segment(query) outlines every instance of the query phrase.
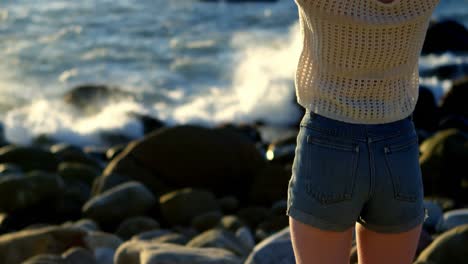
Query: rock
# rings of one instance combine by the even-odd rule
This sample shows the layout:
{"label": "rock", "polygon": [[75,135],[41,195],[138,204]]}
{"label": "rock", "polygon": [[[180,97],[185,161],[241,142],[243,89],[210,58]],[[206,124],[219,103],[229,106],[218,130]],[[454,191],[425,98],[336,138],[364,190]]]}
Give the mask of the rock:
{"label": "rock", "polygon": [[195,228],[197,231],[201,232],[207,230],[216,226],[219,222],[223,215],[220,211],[210,211],[194,217],[191,222],[191,226]]}
{"label": "rock", "polygon": [[287,201],[286,199],[282,199],[273,203],[271,207],[270,214],[273,215],[283,215],[286,213],[287,205]]}
{"label": "rock", "polygon": [[434,231],[436,230],[436,226],[441,219],[442,219],[443,213],[442,209],[439,204],[436,203],[432,201],[429,201],[425,199],[423,202],[424,202],[424,207],[427,208],[428,212],[428,218],[425,220],[423,225],[426,229]]}
{"label": "rock", "polygon": [[434,132],[437,130],[438,122],[440,116],[438,105],[433,92],[427,87],[421,85],[419,88],[419,96],[413,114],[413,120],[414,124],[417,129],[423,129],[427,131]]}
{"label": "rock", "polygon": [[289,227],[287,227],[282,230],[268,237],[255,246],[253,250],[250,254],[244,264],[278,264],[295,263],[295,259],[291,241],[290,236]]}
{"label": "rock", "polygon": [[139,120],[142,124],[143,126],[143,132],[145,135],[158,129],[165,127],[165,123],[160,120],[151,116],[150,116],[135,112],[129,112],[128,115]]}
{"label": "rock", "polygon": [[[463,118],[468,119],[468,107],[466,106],[466,102],[463,98],[468,98],[468,76],[465,77],[454,81],[452,87],[448,92],[444,94],[441,100],[442,102],[440,108],[441,116],[442,118],[446,117],[453,118],[459,117],[461,119]],[[463,131],[468,132],[468,126],[465,121],[461,120],[459,125],[452,127],[457,128]],[[441,129],[448,128],[447,126],[439,128]],[[445,122],[442,119],[441,122]]]}
{"label": "rock", "polygon": [[59,164],[58,171],[59,175],[64,179],[78,180],[83,182],[90,186],[93,184],[94,179],[98,177],[100,173],[95,167],[75,162],[63,162]]}
{"label": "rock", "polygon": [[215,248],[198,248],[176,247],[170,247],[166,248],[143,250],[140,255],[141,263],[144,264],[183,264],[187,263],[196,264],[240,264],[242,263],[241,259],[237,257],[230,252],[226,250]]}
{"label": "rock", "polygon": [[418,255],[417,261],[431,263],[465,263],[468,258],[468,224],[464,224],[453,228],[445,232],[440,235],[427,247]]}
{"label": "rock", "polygon": [[433,21],[432,20],[429,26],[424,43],[421,54],[424,55],[431,53],[442,53],[448,51],[458,51],[463,52],[468,50],[468,31],[463,25],[456,21],[452,19],[447,19],[439,22]]}
{"label": "rock", "polygon": [[56,210],[60,213],[68,216],[69,218],[76,219],[81,217],[81,209],[84,203],[89,199],[91,194],[91,190],[90,186],[86,183],[82,181],[70,178],[64,180],[65,184],[63,196],[61,206]]}
{"label": "rock", "polygon": [[244,246],[237,238],[234,234],[227,230],[221,229],[212,229],[205,231],[191,239],[185,246],[192,247],[210,247],[223,248],[228,250],[239,256],[245,256],[249,254],[249,249],[244,247]]}
{"label": "rock", "polygon": [[18,166],[13,163],[3,163],[1,164],[0,165],[0,180],[2,175],[17,174],[22,174],[23,171],[22,171],[21,167]]}
{"label": "rock", "polygon": [[468,202],[468,188],[462,185],[463,179],[468,179],[468,170],[464,167],[468,157],[468,135],[456,129],[447,129],[438,132],[431,137],[427,139],[421,144],[420,149],[421,153],[420,162],[423,177],[424,187],[424,194],[434,196],[444,196],[455,200],[455,201],[464,203]]}
{"label": "rock", "polygon": [[0,182],[0,211],[7,212],[13,212],[36,206],[42,203],[51,203],[55,204],[57,198],[63,193],[64,183],[61,178],[56,175],[37,171],[32,171],[24,177],[4,177]]}
{"label": "rock", "polygon": [[21,263],[24,264],[67,264],[67,263],[60,255],[48,254],[41,254],[30,258],[23,262]]}
{"label": "rock", "polygon": [[151,240],[152,242],[165,243],[170,243],[175,244],[184,245],[189,242],[189,239],[184,235],[177,233],[169,233],[171,234],[166,234],[159,237],[155,238]]}
{"label": "rock", "polygon": [[176,188],[182,188],[186,187],[206,189],[211,191],[217,196],[233,195],[240,199],[241,203],[246,202],[245,191],[246,186],[249,186],[253,177],[265,164],[265,160],[254,144],[244,136],[227,128],[207,128],[191,125],[180,125],[178,126],[162,128],[150,133],[140,140],[130,143],[122,153],[108,164],[103,174],[117,173],[129,176],[144,183],[158,196],[168,191],[168,186]]}
{"label": "rock", "polygon": [[462,209],[457,209],[448,211],[444,213],[442,218],[438,221],[436,228],[437,233],[438,232],[443,232],[458,226],[468,224],[468,208],[460,208]]}
{"label": "rock", "polygon": [[102,264],[113,264],[113,257],[116,250],[123,242],[119,237],[113,234],[104,232],[97,231],[88,233],[84,240],[86,244],[87,248],[92,249],[95,258],[97,263]]}
{"label": "rock", "polygon": [[244,226],[236,230],[235,235],[245,248],[249,250],[249,251],[253,249],[255,245],[255,240],[253,235],[251,231],[248,227]]}
{"label": "rock", "polygon": [[269,213],[270,213],[268,208],[261,206],[249,206],[247,207],[241,208],[237,213],[237,214],[241,220],[242,219],[251,229],[255,229],[257,226],[259,224],[268,217]]}
{"label": "rock", "polygon": [[154,229],[156,230],[151,230],[134,235],[131,239],[134,240],[151,240],[156,239],[164,235],[171,234],[173,233],[173,231],[169,229]]}
{"label": "rock", "polygon": [[243,226],[247,224],[240,218],[236,215],[226,215],[221,218],[221,219],[218,226],[225,229],[229,230],[233,232],[236,232],[238,228],[242,227]]}
{"label": "rock", "polygon": [[12,163],[17,165],[21,167],[25,171],[33,170],[56,171],[58,164],[58,160],[54,154],[48,151],[42,149],[38,147],[18,146],[13,145],[9,145],[0,148],[0,163]]}
{"label": "rock", "polygon": [[257,126],[252,124],[246,123],[237,124],[229,123],[224,123],[215,127],[215,128],[220,129],[228,129],[239,134],[244,136],[252,142],[254,143],[261,142],[262,140],[261,135],[257,128]]}
{"label": "rock", "polygon": [[219,211],[220,209],[215,196],[210,192],[205,190],[189,188],[183,188],[185,189],[176,190],[165,194],[160,197],[159,200],[161,212],[165,220],[172,225],[188,225],[195,216],[212,211]]}
{"label": "rock", "polygon": [[418,243],[418,245],[416,251],[415,256],[419,256],[420,253],[428,246],[432,243],[433,239],[431,235],[423,228],[421,231],[420,236]]}
{"label": "rock", "polygon": [[82,211],[85,216],[94,220],[101,224],[102,223],[117,223],[122,221],[123,219],[134,216],[142,215],[155,205],[156,200],[153,194],[142,184],[138,182],[132,181],[116,186],[101,194],[91,199],[83,206]]}
{"label": "rock", "polygon": [[268,146],[266,156],[267,154],[267,159],[275,163],[283,165],[287,163],[292,163],[294,159],[297,140],[297,134],[292,134],[290,135],[286,135],[272,141]]}
{"label": "rock", "polygon": [[61,225],[65,227],[71,226],[88,232],[97,231],[99,230],[99,228],[96,222],[95,222],[91,219],[81,219],[75,222],[67,222]]}
{"label": "rock", "polygon": [[93,181],[91,195],[94,196],[101,194],[106,191],[120,184],[121,184],[132,181],[131,177],[114,173],[106,175],[102,175],[98,177]]}
{"label": "rock", "polygon": [[239,200],[234,196],[230,195],[220,198],[218,201],[219,204],[223,213],[228,214],[234,213],[238,208],[239,206]]}
{"label": "rock", "polygon": [[137,217],[132,217],[125,220],[121,223],[115,233],[124,240],[128,240],[133,236],[143,232],[159,228],[160,224],[155,220],[151,218],[143,216],[135,216]]}
{"label": "rock", "polygon": [[[183,261],[182,263],[221,263],[225,264],[236,263],[240,264],[242,263],[238,257],[228,250],[215,248],[193,248],[167,243],[160,243],[148,241],[138,241],[130,240],[121,245],[116,251],[114,261],[115,264],[129,264],[152,263],[164,264],[165,263],[180,263],[178,262],[165,262],[167,261],[173,261],[178,259],[174,257],[180,256]],[[204,253],[207,257],[211,256],[220,262],[207,262],[210,258],[203,258],[199,260],[202,262],[193,262],[198,260],[196,257],[201,255],[194,252]],[[151,251],[157,251],[156,254],[152,254]],[[166,250],[167,255],[162,252]],[[190,256],[189,253],[193,253]]]}
{"label": "rock", "polygon": [[285,214],[281,215],[274,215],[270,216],[259,224],[257,228],[264,230],[268,233],[273,233],[278,231],[289,225],[289,217]]}
{"label": "rock", "polygon": [[291,171],[285,165],[271,163],[266,166],[257,174],[256,174],[248,195],[249,200],[252,204],[270,206],[274,202],[278,200],[286,198],[288,186],[288,182],[291,176]]}
{"label": "rock", "polygon": [[101,165],[99,161],[94,159],[90,155],[86,153],[80,148],[76,146],[65,143],[60,143],[54,145],[50,147],[50,151],[58,157],[61,162],[76,162],[81,164],[85,164],[93,167],[100,171]]}
{"label": "rock", "polygon": [[70,264],[98,264],[95,259],[92,253],[86,249],[85,249],[81,247],[74,247],[69,249],[62,254],[62,257],[65,261],[65,263]]}
{"label": "rock", "polygon": [[85,110],[91,113],[96,112],[99,105],[103,105],[103,102],[110,102],[111,100],[128,98],[133,97],[132,93],[123,91],[116,87],[112,87],[104,85],[87,84],[83,84],[72,88],[65,94],[63,98],[65,102],[70,104],[80,109]]}
{"label": "rock", "polygon": [[34,256],[41,254],[60,254],[67,249],[74,246],[83,246],[84,244],[83,238],[86,234],[83,230],[67,227],[54,226],[50,227],[46,227],[9,233],[0,236],[0,259],[5,263],[18,263]]}
{"label": "rock", "polygon": [[106,156],[108,160],[112,160],[113,159],[125,149],[127,145],[125,144],[119,144],[110,148],[106,151]]}

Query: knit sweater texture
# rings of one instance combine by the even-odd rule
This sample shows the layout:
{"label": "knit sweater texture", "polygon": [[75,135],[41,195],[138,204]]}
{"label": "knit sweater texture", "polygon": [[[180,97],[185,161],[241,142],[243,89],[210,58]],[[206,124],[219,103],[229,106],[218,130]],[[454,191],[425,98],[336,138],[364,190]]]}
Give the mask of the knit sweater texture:
{"label": "knit sweater texture", "polygon": [[378,124],[392,122],[403,119],[413,112],[417,102],[419,93],[419,58],[433,11],[440,0],[395,0],[389,3],[384,3],[378,0],[294,0],[298,8],[301,39],[303,43],[295,74],[295,85],[297,101],[303,107],[315,113],[343,122],[365,124]]}

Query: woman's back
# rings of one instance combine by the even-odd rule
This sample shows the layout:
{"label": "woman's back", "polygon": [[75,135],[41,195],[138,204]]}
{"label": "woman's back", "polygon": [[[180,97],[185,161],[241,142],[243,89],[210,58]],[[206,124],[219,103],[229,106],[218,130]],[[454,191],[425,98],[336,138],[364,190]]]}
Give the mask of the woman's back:
{"label": "woman's back", "polygon": [[418,69],[418,60],[433,10],[440,0],[397,0],[382,2],[385,0],[295,0],[299,11],[300,30],[303,37],[303,48],[297,67],[295,82],[298,101],[304,108],[327,117],[346,122],[371,124],[392,122],[406,117],[414,110],[418,97],[419,76]]}

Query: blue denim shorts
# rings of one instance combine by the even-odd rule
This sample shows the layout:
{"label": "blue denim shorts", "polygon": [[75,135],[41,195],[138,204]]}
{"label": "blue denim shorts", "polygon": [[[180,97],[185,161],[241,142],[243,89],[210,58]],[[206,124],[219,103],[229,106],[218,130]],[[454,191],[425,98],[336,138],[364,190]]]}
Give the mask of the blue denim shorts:
{"label": "blue denim shorts", "polygon": [[393,122],[381,124],[360,124],[338,121],[307,110],[300,124],[291,175],[289,182],[286,214],[297,220],[320,229],[335,231],[343,231],[354,226],[356,221],[372,231],[387,233],[397,233],[406,231],[424,222],[427,217],[427,210],[423,202],[424,195],[421,169],[419,163],[419,142],[412,116]]}

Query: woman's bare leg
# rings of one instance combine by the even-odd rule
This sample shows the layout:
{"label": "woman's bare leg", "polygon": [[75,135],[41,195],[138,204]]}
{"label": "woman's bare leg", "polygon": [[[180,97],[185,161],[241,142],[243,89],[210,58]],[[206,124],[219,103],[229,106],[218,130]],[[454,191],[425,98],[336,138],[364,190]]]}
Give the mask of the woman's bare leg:
{"label": "woman's bare leg", "polygon": [[343,232],[328,231],[319,229],[302,223],[289,216],[289,222],[291,239],[296,260],[296,264],[348,264],[352,243],[352,238],[354,226]]}
{"label": "woman's bare leg", "polygon": [[406,232],[400,233],[378,233],[367,229],[358,222],[356,225],[356,240],[358,252],[358,256],[359,264],[412,264],[415,256],[419,240],[422,227],[422,224]]}

